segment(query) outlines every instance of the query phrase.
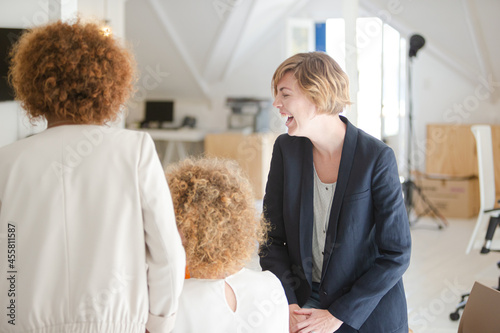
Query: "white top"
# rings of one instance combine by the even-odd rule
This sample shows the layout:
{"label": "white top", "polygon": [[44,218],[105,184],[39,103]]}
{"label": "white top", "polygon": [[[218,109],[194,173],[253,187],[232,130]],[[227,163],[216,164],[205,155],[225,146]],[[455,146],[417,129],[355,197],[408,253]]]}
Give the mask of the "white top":
{"label": "white top", "polygon": [[[65,332],[145,332],[146,325],[150,333],[169,332],[173,325],[184,280],[185,255],[175,222],[171,197],[152,139],[146,133],[102,126],[86,125],[67,125],[48,129],[41,133],[0,148],[0,265],[2,272],[0,291],[2,302],[0,329],[2,333],[19,332],[42,333]],[[7,257],[7,250],[13,250],[11,259]],[[12,309],[6,310],[7,304],[12,305]]]}
{"label": "white top", "polygon": [[[270,271],[258,272],[244,268],[240,271],[224,279],[186,279],[180,302],[174,333],[196,333],[200,332],[207,333],[244,333],[289,333],[288,318],[288,303],[280,281]],[[226,301],[225,294],[225,282],[227,282],[234,292],[236,297],[236,312],[232,311]]]}
{"label": "white top", "polygon": [[321,181],[314,167],[314,195],[313,230],[312,253],[313,258],[312,281],[319,283],[321,278],[324,254],[324,250],[326,239],[326,233],[328,229],[330,215],[336,184],[337,183],[326,184],[321,182]]}

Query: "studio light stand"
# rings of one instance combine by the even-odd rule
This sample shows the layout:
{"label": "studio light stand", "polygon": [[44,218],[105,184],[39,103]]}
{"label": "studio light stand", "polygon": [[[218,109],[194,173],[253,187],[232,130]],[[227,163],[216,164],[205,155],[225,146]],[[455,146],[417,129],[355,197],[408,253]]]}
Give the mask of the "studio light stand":
{"label": "studio light stand", "polygon": [[[408,96],[409,100],[408,119],[407,152],[407,174],[402,186],[404,197],[404,201],[409,221],[411,226],[414,226],[424,214],[431,212],[438,227],[440,229],[449,224],[446,219],[425,195],[420,187],[413,180],[413,176],[411,172],[412,162],[413,134],[413,120],[412,79],[411,75],[412,69],[412,61],[419,49],[423,47],[425,43],[425,39],[419,35],[413,35],[410,39],[409,57],[407,62],[408,66]],[[411,214],[414,210],[414,195],[420,198],[425,209],[421,214],[416,215],[415,219],[411,220]]]}

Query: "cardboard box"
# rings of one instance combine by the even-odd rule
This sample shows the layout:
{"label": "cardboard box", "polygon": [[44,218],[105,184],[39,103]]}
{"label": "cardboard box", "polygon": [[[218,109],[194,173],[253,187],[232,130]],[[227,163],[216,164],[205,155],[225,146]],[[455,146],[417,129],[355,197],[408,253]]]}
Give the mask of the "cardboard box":
{"label": "cardboard box", "polygon": [[[463,177],[478,176],[478,162],[477,157],[476,142],[471,130],[472,124],[427,124],[426,145],[426,168],[425,172],[429,174],[458,177]],[[500,125],[491,125],[495,173],[495,185],[497,198],[500,198]]]}
{"label": "cardboard box", "polygon": [[469,125],[453,125],[427,124],[426,147],[426,168],[425,172],[429,174],[444,175],[458,177],[478,176],[478,165],[475,139]]}
{"label": "cardboard box", "polygon": [[498,310],[500,307],[500,292],[492,288],[486,286],[478,282],[475,282],[468,299],[459,325],[458,333],[496,333],[500,331],[500,317],[498,314]]}
{"label": "cardboard box", "polygon": [[253,189],[254,193],[256,199],[262,199],[265,193],[265,188],[267,181],[272,154],[273,145],[277,135],[272,133],[255,133],[246,135],[241,133],[233,132],[227,132],[229,133],[210,134],[205,137],[205,154],[209,156],[227,158],[236,160],[242,169],[247,175]]}
{"label": "cardboard box", "polygon": [[[415,178],[414,181],[421,190],[423,195],[443,216],[451,218],[469,218],[477,216],[480,204],[479,191],[479,186],[477,177],[432,177],[423,175]],[[414,207],[416,215],[431,215],[431,212],[420,195],[414,190],[413,197]]]}

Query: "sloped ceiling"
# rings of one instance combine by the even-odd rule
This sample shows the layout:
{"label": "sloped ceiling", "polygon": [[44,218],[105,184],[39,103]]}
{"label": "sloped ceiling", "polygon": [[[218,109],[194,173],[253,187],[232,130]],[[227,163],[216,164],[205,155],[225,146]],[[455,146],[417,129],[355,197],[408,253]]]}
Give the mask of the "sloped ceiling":
{"label": "sloped ceiling", "polygon": [[[180,1],[166,0],[128,0],[126,4],[126,37],[133,45],[139,66],[143,75],[155,70],[163,73],[157,85],[148,85],[147,93],[158,93],[193,99],[210,99],[210,86],[227,78],[252,52],[261,40],[278,33],[287,17],[321,15],[321,8],[342,7],[342,1],[322,0],[187,0]],[[490,74],[495,82],[500,76],[500,45],[497,34],[500,29],[500,0],[442,0],[438,1],[426,0],[412,1],[360,0],[361,13],[383,17],[404,34],[418,33],[426,38],[426,48],[446,65],[458,72],[466,79],[474,82],[480,76],[486,77]]]}
{"label": "sloped ceiling", "polygon": [[297,9],[308,1],[280,0],[233,0],[215,0],[211,1],[197,0],[171,1],[151,0],[128,0],[126,7],[126,30],[127,40],[132,43],[142,75],[148,74],[148,68],[160,68],[170,74],[153,89],[149,89],[148,93],[163,92],[179,97],[202,98],[209,98],[210,91],[209,84],[222,81],[260,39],[272,29],[276,21],[283,18],[290,10]]}
{"label": "sloped ceiling", "polygon": [[[402,0],[389,17],[389,23],[394,24],[400,31],[409,35],[417,33],[423,36],[426,40],[425,50],[430,52],[448,66],[452,68],[466,79],[473,83],[478,81],[478,76],[500,78],[500,64],[498,60],[500,56],[500,44],[495,36],[500,30],[500,21],[498,17],[500,10],[500,2],[495,0],[483,0],[479,1],[467,0],[447,0],[433,1],[429,0],[409,1]],[[379,13],[383,11],[391,13],[389,1],[379,0],[362,0],[360,5],[373,13]]]}
{"label": "sloped ceiling", "polygon": [[[138,83],[139,87],[145,89],[142,95],[148,94],[148,95],[161,93],[173,96],[186,98],[203,95],[202,89],[197,84],[195,78],[189,75],[189,69],[184,60],[182,55],[171,38],[162,26],[161,17],[155,13],[154,8],[148,4],[148,1],[133,0],[127,2],[126,11],[126,34],[128,42],[132,44],[133,49],[141,76]],[[167,73],[160,76],[158,80],[152,80],[146,81],[146,76],[151,75],[151,71],[155,72]],[[197,32],[193,27],[188,35],[191,37],[198,36]],[[201,43],[194,43],[197,45],[203,45],[204,38],[199,38]],[[170,13],[171,16],[178,16],[178,14]],[[195,56],[203,52],[194,52]]]}

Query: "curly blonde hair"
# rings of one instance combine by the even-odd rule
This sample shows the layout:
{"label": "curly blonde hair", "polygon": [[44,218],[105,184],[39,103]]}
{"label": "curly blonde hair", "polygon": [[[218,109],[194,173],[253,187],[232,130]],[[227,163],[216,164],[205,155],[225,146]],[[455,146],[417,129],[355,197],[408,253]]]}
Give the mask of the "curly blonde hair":
{"label": "curly blonde hair", "polygon": [[242,268],[250,259],[257,247],[257,243],[263,243],[267,235],[268,225],[263,218],[259,216],[256,209],[250,184],[235,161],[212,158],[201,158],[199,159],[187,159],[167,168],[166,174],[173,201],[177,225],[182,238],[184,247],[186,252],[187,264],[191,277],[198,278],[219,278],[233,274]]}
{"label": "curly blonde hair", "polygon": [[291,72],[296,80],[300,89],[318,109],[318,113],[324,113],[336,115],[342,112],[346,106],[351,105],[349,94],[349,80],[347,75],[333,58],[322,52],[310,52],[308,53],[299,53],[285,60],[276,70],[273,76],[271,86],[275,97],[278,93],[278,83],[287,73]]}
{"label": "curly blonde hair", "polygon": [[14,89],[15,95],[27,113],[31,121],[41,118],[63,120],[81,124],[102,124],[116,119],[120,111],[120,107],[128,100],[133,87],[133,80],[135,76],[135,62],[130,52],[111,36],[105,36],[100,26],[94,23],[81,23],[79,19],[72,23],[59,21],[32,29],[23,34],[10,52],[11,64],[9,72],[9,80]]}

